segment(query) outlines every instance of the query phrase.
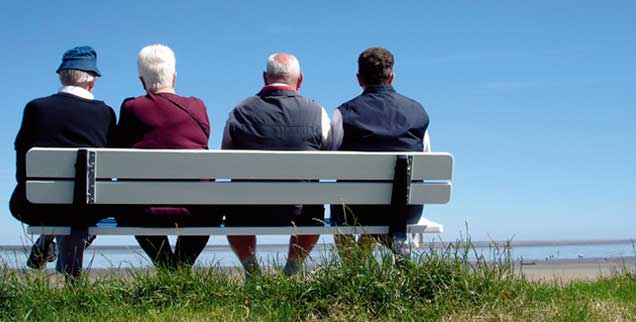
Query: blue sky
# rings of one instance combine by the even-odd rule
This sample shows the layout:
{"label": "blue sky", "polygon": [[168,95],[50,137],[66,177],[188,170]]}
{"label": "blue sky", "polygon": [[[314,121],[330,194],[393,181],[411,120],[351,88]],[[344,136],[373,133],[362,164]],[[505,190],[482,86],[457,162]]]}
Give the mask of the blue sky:
{"label": "blue sky", "polygon": [[[171,46],[177,54],[177,93],[204,99],[213,127],[209,147],[218,149],[227,113],[237,102],[259,90],[266,58],[270,53],[284,51],[298,56],[305,78],[301,93],[320,102],[331,113],[341,103],[361,93],[355,78],[357,54],[369,46],[387,46],[396,57],[396,90],[423,103],[431,118],[430,130],[433,150],[453,153],[455,157],[454,187],[450,205],[427,207],[425,216],[446,225],[442,239],[456,239],[468,224],[473,239],[575,239],[636,237],[631,229],[636,223],[635,154],[636,128],[636,1],[539,1],[523,2],[501,1],[390,1],[302,1],[290,3],[185,1],[165,3],[141,1],[72,2],[68,1],[11,1],[0,12],[0,38],[4,44],[0,56],[3,74],[0,85],[4,90],[0,124],[0,202],[5,205],[0,214],[0,245],[19,244],[24,240],[23,228],[9,213],[7,203],[15,182],[13,143],[24,106],[29,100],[56,92],[60,88],[55,71],[64,50],[85,43],[96,48],[103,77],[98,80],[95,95],[118,111],[122,99],[143,94],[136,72],[136,55],[143,46],[160,42]],[[132,239],[116,238],[104,242],[133,243]]]}

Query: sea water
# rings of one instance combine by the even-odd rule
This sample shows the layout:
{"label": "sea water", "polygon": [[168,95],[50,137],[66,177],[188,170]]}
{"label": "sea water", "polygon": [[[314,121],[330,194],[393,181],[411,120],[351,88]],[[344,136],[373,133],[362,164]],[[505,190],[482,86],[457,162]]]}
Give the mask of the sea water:
{"label": "sea water", "polygon": [[[636,251],[633,243],[628,241],[572,241],[568,242],[558,241],[551,242],[541,241],[534,242],[528,241],[519,246],[513,246],[509,248],[510,259],[528,261],[545,261],[565,259],[616,258],[636,256]],[[151,267],[151,262],[138,246],[112,246],[98,245],[89,247],[85,252],[84,261],[84,267],[103,268],[136,268]],[[239,266],[238,261],[229,246],[221,238],[215,237],[200,256],[197,262],[197,266],[211,266],[216,265],[226,267]],[[285,244],[287,237],[264,237],[257,248],[257,255],[264,265],[274,265],[278,263],[283,263],[287,255],[288,246]],[[23,246],[0,246],[0,262],[10,268],[24,268],[31,245]],[[484,243],[476,242],[468,253],[469,259],[473,260],[478,256],[483,256],[487,259],[505,258],[506,248],[501,246],[496,248]],[[317,262],[327,260],[334,255],[333,238],[322,238],[310,255],[310,261]],[[432,246],[428,244],[414,252],[442,251],[443,247],[440,241]]]}

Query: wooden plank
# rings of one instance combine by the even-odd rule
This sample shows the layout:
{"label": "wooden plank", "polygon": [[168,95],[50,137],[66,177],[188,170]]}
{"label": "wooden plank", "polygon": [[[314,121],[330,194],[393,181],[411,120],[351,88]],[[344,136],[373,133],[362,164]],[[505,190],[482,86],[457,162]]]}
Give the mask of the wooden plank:
{"label": "wooden plank", "polygon": [[[391,183],[385,182],[198,182],[177,182],[155,181],[150,182],[116,181],[98,182],[95,189],[95,204],[151,204],[158,205],[239,204],[249,205],[302,204],[391,204]],[[72,203],[73,183],[68,181],[43,181],[27,181],[27,199],[34,203],[48,203],[57,204]],[[411,204],[436,204],[447,203],[450,197],[450,183],[444,182],[425,183],[417,182],[411,185]]]}
{"label": "wooden plank", "polygon": [[73,193],[74,183],[71,181],[35,181],[27,181],[26,185],[26,196],[28,201],[38,204],[73,204]]}
{"label": "wooden plank", "polygon": [[450,200],[452,183],[448,182],[439,182],[435,183],[431,182],[423,183],[413,183],[411,186],[411,194],[409,204],[419,205],[420,204],[447,204]]}
{"label": "wooden plank", "polygon": [[[290,235],[295,234],[299,235],[314,234],[322,235],[345,234],[358,234],[362,233],[375,234],[384,234],[388,233],[388,226],[334,227],[325,226],[321,227],[197,227],[175,228],[154,228],[132,227],[89,227],[89,234],[96,235],[179,235],[183,236],[210,235]],[[70,227],[36,226],[29,226],[26,233],[33,234],[42,234],[65,235],[70,234]],[[439,233],[443,232],[443,226],[433,222],[429,225],[409,225],[406,232],[415,234],[424,233]]]}
{"label": "wooden plank", "polygon": [[75,164],[77,149],[63,148],[32,148],[27,152],[26,161],[26,171],[27,177],[54,178],[74,178],[75,172]]}
{"label": "wooden plank", "polygon": [[[348,152],[326,151],[250,151],[226,150],[220,151],[188,150],[146,150],[124,149],[94,149],[97,153],[97,178],[169,179],[188,179],[211,178],[234,179],[315,179],[376,180],[393,180],[396,152]],[[34,178],[72,178],[74,173],[75,149],[34,148],[27,153],[27,176]],[[414,155],[413,180],[446,180],[452,177],[452,156],[447,153],[427,153],[405,152],[400,154]]]}

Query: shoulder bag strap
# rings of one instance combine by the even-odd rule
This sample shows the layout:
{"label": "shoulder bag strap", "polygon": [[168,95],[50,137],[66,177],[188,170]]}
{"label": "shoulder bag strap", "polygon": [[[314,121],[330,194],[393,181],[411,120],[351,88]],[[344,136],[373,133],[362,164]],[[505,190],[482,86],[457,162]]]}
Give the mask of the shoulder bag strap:
{"label": "shoulder bag strap", "polygon": [[198,120],[192,112],[186,108],[169,98],[155,93],[154,95],[162,98],[170,102],[177,107],[189,115],[197,124],[205,135],[206,137],[210,137],[208,131],[203,125],[200,120]]}

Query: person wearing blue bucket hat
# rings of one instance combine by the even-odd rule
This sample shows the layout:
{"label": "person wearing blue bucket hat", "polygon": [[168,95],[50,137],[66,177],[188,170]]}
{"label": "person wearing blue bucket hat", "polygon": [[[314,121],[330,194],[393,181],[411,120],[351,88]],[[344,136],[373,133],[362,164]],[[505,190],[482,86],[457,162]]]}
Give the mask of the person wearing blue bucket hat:
{"label": "person wearing blue bucket hat", "polygon": [[90,73],[93,73],[97,76],[102,76],[97,67],[97,56],[96,52],[92,47],[88,46],[80,46],[69,50],[64,53],[61,64],[58,68],[56,72],[59,74],[62,70],[78,70]]}
{"label": "person wearing blue bucket hat", "polygon": [[[93,91],[96,78],[102,75],[97,67],[97,55],[95,50],[88,46],[80,46],[66,51],[57,70],[62,87],[58,93],[30,101],[25,107],[21,125],[15,141],[17,178],[17,185],[11,197],[10,208],[12,215],[23,223],[40,226],[60,226],[94,224],[102,218],[101,211],[89,210],[79,216],[71,216],[79,211],[71,205],[32,204],[26,198],[25,179],[26,181],[25,160],[26,152],[33,147],[107,147],[113,138],[116,122],[116,117],[113,109],[102,101],[94,99]],[[59,255],[56,267],[57,271],[76,278],[81,271],[84,249],[90,239],[87,233],[75,233],[57,238]],[[46,268],[46,261],[53,262],[56,258],[56,248],[53,236],[43,235],[34,243],[26,266],[39,269]],[[87,221],[80,223],[72,221],[78,217]]]}

